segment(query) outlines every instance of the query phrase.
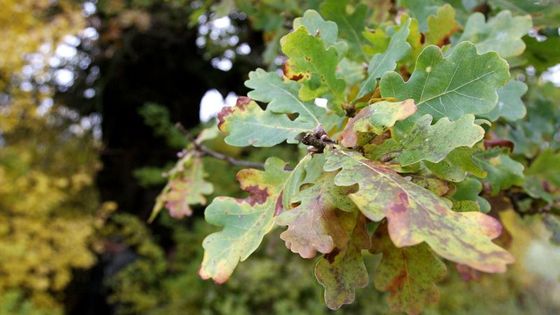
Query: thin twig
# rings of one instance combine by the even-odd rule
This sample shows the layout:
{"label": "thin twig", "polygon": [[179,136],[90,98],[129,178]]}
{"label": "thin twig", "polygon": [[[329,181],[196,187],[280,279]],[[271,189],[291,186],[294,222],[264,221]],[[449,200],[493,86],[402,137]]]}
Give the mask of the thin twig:
{"label": "thin twig", "polygon": [[194,143],[195,149],[205,155],[210,156],[217,159],[225,161],[232,165],[237,166],[253,168],[260,169],[264,169],[264,163],[255,162],[237,159],[215,151],[210,149],[205,146],[200,144]]}
{"label": "thin twig", "polygon": [[[213,150],[203,145],[198,139],[194,137],[190,131],[185,128],[181,123],[176,123],[175,125],[178,130],[192,143],[194,150],[201,154],[205,156],[209,156],[217,159],[225,161],[232,165],[236,166],[252,168],[264,170],[264,163],[255,162],[244,160],[237,159],[222,153]],[[292,168],[286,167],[285,170],[289,170]]]}

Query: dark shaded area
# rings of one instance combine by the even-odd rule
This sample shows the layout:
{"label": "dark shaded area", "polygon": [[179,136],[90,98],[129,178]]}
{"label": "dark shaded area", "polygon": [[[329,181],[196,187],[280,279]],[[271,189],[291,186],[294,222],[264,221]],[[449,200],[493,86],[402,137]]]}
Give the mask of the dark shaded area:
{"label": "dark shaded area", "polygon": [[[234,22],[245,35],[244,42],[251,44],[252,54],[235,60],[232,69],[226,72],[213,68],[201,49],[196,46],[197,29],[187,26],[189,10],[181,10],[161,4],[156,4],[143,12],[149,12],[151,23],[148,29],[139,29],[138,25],[126,26],[118,25],[118,15],[100,12],[91,19],[92,25],[99,31],[100,37],[94,48],[86,51],[93,63],[79,75],[73,88],[57,96],[69,104],[79,104],[77,110],[83,113],[97,112],[102,115],[103,148],[101,154],[103,168],[96,178],[102,201],[116,201],[120,211],[135,214],[142,220],[147,220],[160,187],[147,189],[139,185],[133,174],[134,170],[146,166],[161,166],[176,159],[176,149],[169,148],[161,137],[155,136],[152,128],[146,125],[143,118],[138,112],[140,107],[148,102],[164,105],[169,111],[174,122],[179,122],[188,129],[196,126],[199,122],[199,103],[206,90],[216,88],[225,95],[230,90],[242,96],[246,91],[243,83],[249,71],[259,65],[262,49],[261,34],[252,33],[244,20]],[[88,271],[77,272],[67,290],[67,314],[112,314],[113,310],[107,303],[107,293],[102,282],[135,258],[129,251],[123,249],[105,253],[99,259],[98,265]],[[88,86],[86,75],[94,67],[99,68],[99,76],[93,86],[96,90],[96,97],[92,100],[86,100],[83,95]],[[162,247],[170,251],[173,247],[164,227],[152,223],[151,228],[155,235],[159,235]]]}

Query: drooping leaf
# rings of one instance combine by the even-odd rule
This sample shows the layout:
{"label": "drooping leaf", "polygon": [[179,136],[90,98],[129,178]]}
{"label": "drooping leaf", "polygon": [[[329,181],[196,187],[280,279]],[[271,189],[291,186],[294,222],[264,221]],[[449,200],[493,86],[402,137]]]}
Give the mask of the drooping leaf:
{"label": "drooping leaf", "polygon": [[283,226],[288,226],[288,229],[281,234],[280,238],[286,242],[286,247],[303,258],[312,258],[319,252],[324,254],[329,253],[336,247],[343,248],[348,241],[349,237],[346,226],[350,222],[354,220],[355,216],[352,210],[356,208],[347,196],[351,189],[334,185],[334,174],[325,173],[317,179],[314,185],[301,191],[292,201],[299,202],[298,206],[281,214],[276,220],[277,224]]}
{"label": "drooping leaf", "polygon": [[459,147],[471,147],[482,139],[485,133],[483,128],[474,123],[475,115],[468,114],[463,116],[458,120],[452,121],[445,117],[431,125],[432,119],[431,115],[425,115],[419,118],[411,124],[404,124],[395,137],[402,147],[402,151],[397,160],[404,166],[413,164],[423,160],[435,163],[442,161],[450,152]]}
{"label": "drooping leaf", "polygon": [[358,133],[363,133],[372,132],[379,135],[395,125],[394,124],[398,121],[403,120],[415,113],[416,107],[413,100],[409,99],[401,102],[389,102],[385,101],[374,103],[363,109],[355,116],[349,120],[341,136],[341,143],[347,147],[355,147],[358,143]]}
{"label": "drooping leaf", "polygon": [[448,154],[445,159],[437,163],[427,161],[423,162],[430,171],[440,178],[454,182],[459,182],[464,180],[469,173],[480,178],[486,177],[487,173],[477,164],[473,160],[473,155],[476,151],[476,149],[465,147],[459,147]]}
{"label": "drooping leaf", "polygon": [[477,49],[479,53],[484,53],[494,51],[504,58],[516,56],[522,54],[525,48],[525,44],[522,39],[529,31],[532,27],[531,16],[519,16],[513,17],[510,11],[502,11],[486,22],[483,14],[477,12],[470,16],[465,26],[465,29],[459,41],[469,41],[475,43]]}
{"label": "drooping leaf", "polygon": [[278,114],[299,114],[290,124],[299,126],[302,128],[306,128],[310,131],[320,126],[328,130],[331,126],[333,122],[333,115],[328,115],[325,109],[317,106],[312,102],[303,102],[298,97],[299,84],[293,81],[283,80],[275,72],[267,72],[261,69],[258,69],[249,73],[249,80],[245,81],[245,85],[253,90],[248,93],[249,97],[257,101],[268,103],[266,110]]}
{"label": "drooping leaf", "polygon": [[224,140],[228,144],[234,146],[243,146],[270,147],[285,141],[289,143],[297,143],[296,137],[300,134],[313,130],[314,122],[305,119],[297,121],[292,121],[284,114],[277,114],[270,111],[262,110],[254,101],[246,100],[238,101],[234,107],[225,107],[218,115],[218,128],[227,135]]}
{"label": "drooping leaf", "polygon": [[357,98],[360,98],[373,91],[376,85],[378,79],[382,77],[384,73],[394,70],[397,65],[397,62],[404,58],[409,52],[411,47],[407,40],[409,33],[409,28],[411,19],[408,19],[395,34],[393,34],[386,50],[382,53],[375,54],[369,61],[368,70],[368,76],[361,86]]}
{"label": "drooping leaf", "polygon": [[241,170],[237,176],[242,188],[250,194],[246,199],[241,200],[228,197],[216,197],[206,209],[205,216],[206,221],[211,224],[224,227],[222,231],[211,234],[205,238],[203,245],[205,252],[199,274],[204,279],[212,278],[216,283],[223,283],[229,278],[238,263],[248,258],[259,246],[263,238],[274,226],[273,216],[278,205],[279,196],[285,183],[289,178],[290,172],[284,170],[284,162],[276,158],[269,158],[266,162],[264,171],[252,169]]}
{"label": "drooping leaf", "polygon": [[419,314],[427,305],[437,303],[439,299],[439,291],[435,284],[446,275],[446,266],[430,249],[425,243],[409,247],[399,248],[395,247],[388,235],[386,225],[381,225],[377,230],[372,240],[372,252],[382,254],[382,260],[376,271],[374,279],[375,287],[379,290],[389,292],[388,301],[392,310],[396,312],[405,312],[410,315]]}
{"label": "drooping leaf", "polygon": [[179,160],[174,168],[169,171],[169,181],[160,194],[157,199],[151,214],[149,221],[153,221],[163,208],[167,208],[171,216],[175,218],[181,218],[192,215],[192,211],[191,206],[197,204],[204,205],[206,201],[205,195],[210,195],[213,191],[213,186],[205,180],[205,172],[203,166],[202,160],[198,157],[191,153],[188,153]]}
{"label": "drooping leaf", "polygon": [[321,14],[327,19],[336,23],[339,29],[339,36],[348,42],[350,56],[356,60],[363,61],[367,61],[367,56],[364,50],[365,39],[362,35],[362,32],[365,28],[366,24],[366,20],[369,14],[368,9],[363,3],[356,6],[351,14],[347,13],[348,0],[327,0],[320,7]]}
{"label": "drooping leaf", "polygon": [[522,164],[512,159],[507,155],[497,150],[491,150],[478,153],[474,156],[475,162],[479,164],[487,173],[487,177],[483,180],[490,185],[492,193],[496,194],[500,191],[513,186],[522,186],[524,178],[523,171],[524,168]]}
{"label": "drooping leaf", "polygon": [[526,114],[526,108],[521,98],[527,91],[527,85],[521,81],[511,80],[503,87],[498,90],[498,102],[495,108],[491,112],[480,115],[489,120],[494,121],[501,117],[502,117],[509,121],[514,121],[523,118]]}
{"label": "drooping leaf", "polygon": [[398,247],[412,246],[425,242],[439,255],[452,261],[470,266],[475,269],[487,272],[504,272],[507,264],[512,263],[514,257],[491,241],[501,233],[501,226],[495,219],[479,212],[455,212],[450,209],[448,203],[433,193],[407,180],[382,164],[373,162],[354,152],[335,149],[327,151],[327,162],[324,168],[326,172],[340,170],[335,179],[335,184],[342,186],[359,185],[358,191],[349,195],[364,215],[375,222],[387,217],[389,233],[394,244]]}
{"label": "drooping leaf", "polygon": [[413,98],[418,108],[418,115],[429,114],[436,119],[447,117],[453,120],[457,119],[466,114],[482,114],[491,111],[497,103],[498,98],[497,89],[505,85],[509,78],[508,63],[493,52],[479,55],[472,43],[464,42],[458,44],[449,56],[444,57],[441,50],[435,46],[429,46],[424,49],[418,58],[415,70],[409,80],[405,83],[400,75],[395,72],[385,73],[380,84],[382,97],[395,97],[399,99]]}
{"label": "drooping leaf", "polygon": [[436,45],[441,47],[442,46],[449,43],[449,40],[451,36],[461,28],[455,19],[455,11],[451,5],[446,4],[439,8],[434,16],[429,16],[427,21],[428,27],[426,34],[426,43]]}
{"label": "drooping leaf", "polygon": [[366,287],[369,281],[369,276],[362,255],[361,250],[370,248],[369,236],[364,223],[363,216],[360,216],[356,223],[350,240],[345,247],[336,249],[320,258],[315,267],[315,275],[320,284],[325,288],[324,297],[326,303],[329,308],[333,310],[339,309],[342,305],[352,303],[355,298],[355,289]]}
{"label": "drooping leaf", "polygon": [[306,28],[302,26],[282,38],[281,41],[282,50],[289,59],[286,63],[284,68],[286,76],[302,83],[299,93],[299,98],[304,101],[311,101],[318,97],[322,97],[327,95],[336,100],[341,100],[345,87],[344,81],[336,77],[336,69],[338,61],[337,51],[333,48],[326,48],[323,40],[319,37],[309,34]]}

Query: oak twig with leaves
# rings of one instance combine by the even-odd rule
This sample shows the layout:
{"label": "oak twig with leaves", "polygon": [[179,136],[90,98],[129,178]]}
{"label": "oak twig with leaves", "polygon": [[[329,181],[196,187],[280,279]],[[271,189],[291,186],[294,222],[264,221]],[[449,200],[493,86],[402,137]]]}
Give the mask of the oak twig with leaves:
{"label": "oak twig with leaves", "polygon": [[[363,5],[355,6],[351,14],[346,11],[347,1],[326,1],[318,11],[309,10],[293,21],[293,31],[280,39],[281,49],[286,58],[282,75],[260,69],[251,72],[245,85],[252,90],[234,106],[225,108],[218,116],[218,127],[205,130],[189,146],[177,165],[169,174],[169,182],[158,199],[153,215],[166,207],[175,218],[190,215],[193,204],[205,204],[205,195],[212,193],[212,185],[206,182],[201,157],[207,154],[236,164],[224,154],[206,150],[202,143],[222,133],[228,145],[242,147],[270,147],[284,143],[308,146],[305,156],[292,165],[274,157],[267,158],[263,169],[245,168],[236,175],[241,187],[248,194],[246,198],[217,197],[205,209],[206,222],[224,228],[208,236],[203,243],[205,253],[199,273],[202,278],[222,283],[230,277],[239,263],[247,259],[273,228],[285,229],[280,236],[288,249],[306,259],[318,256],[314,274],[324,288],[326,305],[333,310],[353,302],[356,288],[363,288],[370,282],[363,255],[382,254],[381,262],[372,278],[376,288],[389,293],[389,303],[394,310],[418,315],[427,304],[437,302],[439,295],[436,283],[446,276],[446,260],[459,266],[488,273],[502,273],[515,259],[495,241],[502,231],[497,207],[486,200],[509,196],[530,197],[545,203],[547,225],[558,226],[558,217],[552,213],[558,203],[559,173],[545,171],[548,165],[560,165],[557,147],[531,161],[518,161],[511,157],[511,141],[498,139],[498,135],[525,116],[527,111],[521,98],[527,91],[527,85],[510,74],[510,63],[526,49],[521,39],[532,27],[531,16],[514,16],[507,10],[487,19],[480,13],[471,14],[463,28],[457,20],[454,8],[446,5],[423,14],[410,5],[412,17],[403,12],[396,20],[372,26],[368,17],[372,13]],[[326,109],[313,104],[316,98],[327,99]]]}

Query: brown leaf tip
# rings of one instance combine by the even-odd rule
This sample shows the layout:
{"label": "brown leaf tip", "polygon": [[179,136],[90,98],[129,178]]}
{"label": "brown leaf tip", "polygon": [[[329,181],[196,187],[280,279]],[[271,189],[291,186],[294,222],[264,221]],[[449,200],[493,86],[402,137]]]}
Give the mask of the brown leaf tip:
{"label": "brown leaf tip", "polygon": [[251,102],[251,98],[250,98],[246,96],[240,96],[237,98],[236,105],[236,106],[241,108],[242,109]]}

